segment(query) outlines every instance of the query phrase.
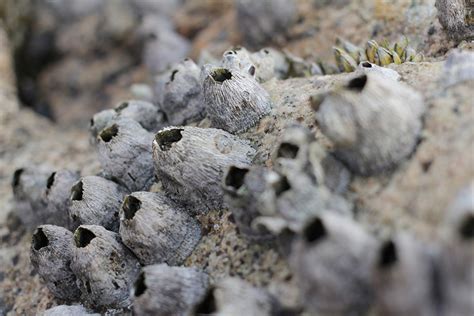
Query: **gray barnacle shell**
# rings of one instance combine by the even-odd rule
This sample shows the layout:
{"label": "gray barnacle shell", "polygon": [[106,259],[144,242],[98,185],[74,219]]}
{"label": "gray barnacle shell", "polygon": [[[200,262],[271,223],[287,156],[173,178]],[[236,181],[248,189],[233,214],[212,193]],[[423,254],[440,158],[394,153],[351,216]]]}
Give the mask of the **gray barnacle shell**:
{"label": "gray barnacle shell", "polygon": [[254,156],[256,151],[247,142],[220,129],[190,127],[167,127],[156,134],[153,144],[153,155],[157,177],[161,180],[165,190],[172,198],[191,205],[203,207],[199,213],[222,205],[223,196],[221,181],[225,168],[232,164],[249,164]]}
{"label": "gray barnacle shell", "polygon": [[65,169],[61,170],[58,170],[52,173],[48,178],[45,191],[43,197],[46,203],[49,216],[48,222],[57,225],[65,227],[70,227],[69,208],[69,199],[72,186],[79,180],[80,176],[78,172]]}
{"label": "gray barnacle shell", "polygon": [[96,313],[90,313],[81,305],[60,305],[51,308],[47,310],[40,314],[40,316],[100,316],[100,314]]}
{"label": "gray barnacle shell", "polygon": [[257,288],[238,278],[226,277],[215,285],[209,288],[204,298],[196,307],[192,314],[196,316],[213,315],[237,316],[241,315],[252,316],[265,316],[292,315],[289,311],[285,309],[275,297],[262,288]]}
{"label": "gray barnacle shell", "polygon": [[414,315],[427,316],[436,314],[434,308],[435,307],[431,291],[434,287],[432,276],[433,274],[433,266],[429,255],[425,247],[419,243],[410,236],[405,234],[399,234],[393,238],[382,243],[378,250],[373,268],[372,276],[375,298],[375,306],[378,315],[396,316],[409,315]]}
{"label": "gray barnacle shell", "polygon": [[97,308],[98,307],[120,308],[129,306],[131,302],[129,294],[129,289],[133,282],[138,277],[140,266],[138,261],[131,251],[121,243],[119,235],[100,226],[94,225],[80,225],[74,233],[74,254],[71,267],[79,282],[78,283],[82,293],[81,300],[88,306]]}
{"label": "gray barnacle shell", "polygon": [[465,39],[471,41],[474,37],[474,5],[472,1],[464,0],[437,0],[435,5],[438,11],[438,17],[439,21],[446,31],[449,37],[455,40],[460,41]]}
{"label": "gray barnacle shell", "polygon": [[191,253],[199,241],[201,236],[200,226],[196,220],[188,215],[181,207],[161,193],[141,192],[135,192],[125,197],[120,212],[120,233],[123,243],[134,252],[142,264],[146,265],[165,262],[170,265],[177,265],[182,263]]}
{"label": "gray barnacle shell", "polygon": [[443,72],[440,78],[441,83],[445,88],[453,86],[466,81],[474,82],[474,52],[457,50],[455,50],[449,54],[444,65]]}
{"label": "gray barnacle shell", "polygon": [[103,170],[104,176],[113,180],[122,185],[130,191],[145,190],[149,188],[154,182],[152,157],[151,153],[152,147],[153,135],[141,127],[139,123],[133,120],[124,118],[116,121],[110,124],[99,133],[97,145],[100,162]]}
{"label": "gray barnacle shell", "polygon": [[474,311],[474,302],[471,295],[474,291],[474,268],[473,264],[474,260],[474,183],[472,182],[462,189],[448,208],[446,213],[446,217],[442,229],[442,242],[441,253],[439,259],[439,264],[441,284],[443,291],[443,308],[446,315],[471,315]]}
{"label": "gray barnacle shell", "polygon": [[95,225],[101,225],[112,231],[118,231],[119,225],[119,210],[125,193],[117,184],[109,180],[96,176],[85,176],[73,185],[70,192],[70,201],[69,214],[72,228],[77,228],[80,224]]}
{"label": "gray barnacle shell", "polygon": [[241,132],[257,124],[263,116],[267,115],[270,111],[272,106],[269,94],[263,88],[250,74],[235,69],[231,69],[209,66],[211,67],[204,67],[202,75],[203,81],[203,90],[207,114],[213,127],[220,128],[233,133]]}
{"label": "gray barnacle shell", "polygon": [[134,315],[141,316],[149,315],[152,316],[166,316],[170,315],[179,316],[188,316],[193,309],[203,298],[209,285],[209,279],[207,274],[195,268],[181,267],[170,267],[165,264],[158,264],[144,267],[133,287],[132,291]]}
{"label": "gray barnacle shell", "polygon": [[374,238],[367,233],[356,223],[347,217],[328,213],[324,213],[307,223],[300,238],[293,243],[290,259],[290,267],[295,275],[306,307],[313,312],[331,315],[363,314],[369,307],[372,300],[372,293],[369,273],[374,254],[376,244]]}
{"label": "gray barnacle shell", "polygon": [[282,79],[286,78],[288,76],[289,68],[289,64],[287,59],[284,54],[277,50],[269,47],[260,50],[251,54],[251,58],[256,68],[256,77],[257,81],[261,82],[265,82],[273,78]]}
{"label": "gray barnacle shell", "polygon": [[191,59],[187,59],[175,65],[164,75],[167,79],[164,85],[161,107],[165,114],[170,125],[184,125],[188,123],[198,121],[205,116],[205,106],[203,98],[200,77],[201,70]]}
{"label": "gray barnacle shell", "polygon": [[116,111],[113,109],[107,109],[99,112],[95,114],[94,115],[90,121],[90,125],[89,129],[91,134],[95,141],[100,131],[104,129],[110,122],[116,118]]}
{"label": "gray barnacle shell", "polygon": [[366,74],[350,80],[348,84],[329,93],[320,105],[317,114],[317,120],[322,131],[333,143],[335,148],[334,155],[348,166],[352,172],[362,175],[371,175],[395,167],[413,151],[417,143],[422,126],[421,117],[426,109],[421,95],[407,86],[376,74]]}
{"label": "gray barnacle shell", "polygon": [[237,47],[226,51],[223,54],[221,65],[224,68],[232,70],[237,70],[242,72],[247,73],[254,78],[256,72],[256,68],[251,58],[251,54],[248,50],[243,47]]}
{"label": "gray barnacle shell", "polygon": [[376,73],[387,78],[399,81],[401,77],[395,70],[385,67],[378,66],[377,64],[371,63],[368,61],[361,61],[356,69],[356,74],[361,74]]}
{"label": "gray barnacle shell", "polygon": [[37,228],[33,234],[30,255],[31,263],[54,296],[66,301],[75,301],[79,298],[81,293],[76,284],[76,278],[70,267],[70,263],[72,259],[74,246],[72,233],[68,230],[62,227],[53,225],[42,225]]}
{"label": "gray barnacle shell", "polygon": [[116,120],[122,118],[131,119],[137,122],[146,130],[151,132],[155,132],[164,127],[164,116],[162,110],[158,108],[154,105],[152,103],[140,100],[129,100],[120,103],[114,110],[116,114]]}

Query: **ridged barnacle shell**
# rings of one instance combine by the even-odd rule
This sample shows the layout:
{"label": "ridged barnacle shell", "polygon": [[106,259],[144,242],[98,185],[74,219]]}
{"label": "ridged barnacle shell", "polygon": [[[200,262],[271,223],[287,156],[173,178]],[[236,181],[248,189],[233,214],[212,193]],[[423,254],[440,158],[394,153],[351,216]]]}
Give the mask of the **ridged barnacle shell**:
{"label": "ridged barnacle shell", "polygon": [[120,233],[123,243],[134,252],[142,264],[146,265],[165,262],[171,265],[176,265],[181,264],[192,251],[200,239],[201,233],[199,224],[196,220],[186,213],[184,209],[168,198],[162,193],[140,192],[135,192],[126,196],[122,205],[120,212]]}
{"label": "ridged barnacle shell", "polygon": [[231,69],[219,67],[205,66],[202,71],[203,85],[203,90],[207,114],[213,127],[220,128],[229,132],[234,133],[240,132],[248,129],[254,126],[259,122],[261,118],[269,113],[272,106],[269,94],[263,88],[251,75],[236,69]]}
{"label": "ridged barnacle shell", "polygon": [[157,177],[161,180],[165,191],[174,199],[186,204],[193,206],[194,212],[203,212],[222,205],[223,195],[221,180],[226,167],[233,164],[250,164],[256,152],[248,142],[222,130],[211,128],[185,127],[167,127],[156,134],[153,144],[153,155]]}

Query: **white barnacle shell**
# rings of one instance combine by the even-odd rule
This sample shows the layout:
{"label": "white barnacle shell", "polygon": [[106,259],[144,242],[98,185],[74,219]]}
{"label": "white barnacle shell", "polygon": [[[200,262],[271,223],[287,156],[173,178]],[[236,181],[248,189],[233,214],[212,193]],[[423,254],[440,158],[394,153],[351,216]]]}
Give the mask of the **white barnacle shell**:
{"label": "white barnacle shell", "polygon": [[182,316],[189,315],[193,309],[203,298],[209,285],[209,279],[207,274],[195,268],[181,267],[171,267],[165,264],[158,264],[144,267],[141,272],[132,289],[133,305],[134,315],[141,316],[166,316],[171,315]]}
{"label": "white barnacle shell", "polygon": [[432,293],[434,287],[433,278],[433,266],[430,255],[426,247],[407,234],[400,234],[380,244],[373,267],[372,276],[375,298],[375,307],[377,314],[391,316],[414,315],[427,316],[436,314]]}
{"label": "white barnacle shell", "polygon": [[219,67],[204,67],[202,75],[204,97],[206,104],[206,110],[213,127],[220,128],[233,133],[241,132],[257,124],[263,116],[267,115],[270,111],[272,106],[269,94],[263,88],[250,74],[238,70]]}
{"label": "white barnacle shell", "polygon": [[335,145],[334,155],[345,164],[355,173],[363,175],[369,175],[395,167],[413,151],[417,143],[422,126],[421,116],[425,113],[425,105],[421,95],[404,84],[373,73],[354,77],[346,86],[336,89],[328,94],[318,108],[317,120],[322,131]]}
{"label": "white barnacle shell", "polygon": [[33,234],[30,253],[30,259],[33,266],[54,296],[66,301],[77,301],[81,293],[76,284],[76,278],[70,267],[70,263],[72,259],[74,246],[73,241],[73,234],[68,230],[62,227],[53,225],[42,225],[37,228]]}
{"label": "white barnacle shell", "polygon": [[273,78],[282,79],[286,78],[288,74],[289,68],[289,63],[287,59],[283,53],[273,48],[267,47],[260,50],[251,54],[251,58],[256,68],[256,74],[255,74],[257,81],[261,82],[265,82]]}
{"label": "white barnacle shell", "polygon": [[125,197],[120,212],[120,227],[119,231],[123,242],[135,254],[142,264],[168,263],[170,265],[177,265],[182,263],[191,253],[200,239],[201,235],[199,223],[174,202],[161,193],[141,192],[135,192]]}
{"label": "white barnacle shell", "polygon": [[[152,103],[140,100],[129,100],[122,102],[114,108],[116,115],[115,121],[122,118],[131,119],[137,122],[146,130],[152,132],[156,132],[164,126],[164,116],[161,109],[160,109]],[[108,125],[108,123],[104,128]]]}
{"label": "white barnacle shell", "polygon": [[247,73],[254,78],[256,72],[256,68],[251,57],[251,53],[243,47],[237,47],[232,49],[225,51],[222,58],[221,65],[224,68],[237,70],[242,72]]}
{"label": "white barnacle shell", "polygon": [[148,189],[154,182],[152,157],[151,153],[152,149],[153,134],[147,131],[137,122],[133,120],[124,118],[113,122],[101,131],[98,136],[97,147],[100,160],[104,175],[107,178],[112,179],[126,188],[131,191],[142,190]]}
{"label": "white barnacle shell", "polygon": [[111,121],[115,119],[117,114],[115,110],[113,109],[106,109],[94,114],[90,121],[90,125],[89,129],[91,134],[95,141],[100,131],[106,127]]}
{"label": "white barnacle shell", "polygon": [[202,89],[200,79],[201,69],[190,59],[187,59],[174,65],[170,70],[165,73],[166,79],[164,86],[161,107],[165,114],[170,125],[182,125],[202,119],[205,115],[205,106],[202,94]]}
{"label": "white barnacle shell", "polygon": [[455,50],[449,54],[445,63],[444,66],[443,72],[439,80],[444,87],[450,87],[458,84],[464,82],[469,81],[472,83],[474,80],[474,52],[457,50]]}
{"label": "white barnacle shell", "polygon": [[356,223],[347,217],[325,213],[308,222],[299,239],[294,242],[290,257],[290,266],[296,277],[303,298],[303,302],[308,309],[313,312],[331,315],[346,315],[350,312],[363,314],[369,307],[372,301],[372,290],[370,284],[370,269],[373,259],[376,245],[375,240]]}
{"label": "white barnacle shell", "polygon": [[100,314],[96,313],[88,312],[88,310],[81,305],[60,305],[51,308],[47,310],[40,314],[40,316],[100,316]]}
{"label": "white barnacle shell", "polygon": [[101,225],[112,231],[118,231],[119,225],[119,209],[125,194],[123,190],[115,183],[109,180],[96,176],[84,176],[71,187],[70,198],[69,215],[72,228],[77,228],[80,224],[95,225]]}
{"label": "white barnacle shell", "polygon": [[78,283],[82,293],[80,300],[88,306],[98,308],[102,307],[107,308],[117,308],[126,307],[131,304],[129,289],[139,273],[140,267],[138,261],[131,251],[121,243],[119,235],[100,226],[94,225],[80,225],[74,233],[74,239],[75,245],[73,259],[70,267],[78,279]]}
{"label": "white barnacle shell", "polygon": [[153,156],[157,176],[161,181],[166,192],[173,198],[187,204],[202,207],[201,212],[222,205],[223,196],[221,181],[225,168],[232,164],[249,164],[255,155],[255,151],[248,142],[222,130],[211,128],[185,127],[168,127],[157,133],[153,142]]}
{"label": "white barnacle shell", "polygon": [[43,198],[47,206],[48,216],[47,222],[65,227],[70,227],[70,220],[68,211],[69,209],[69,199],[72,186],[79,180],[80,176],[78,172],[65,169],[52,172],[48,178],[45,191],[43,195]]}
{"label": "white barnacle shell", "polygon": [[361,74],[376,73],[393,80],[400,80],[401,76],[394,70],[386,67],[382,67],[368,61],[361,61],[356,69],[356,74]]}

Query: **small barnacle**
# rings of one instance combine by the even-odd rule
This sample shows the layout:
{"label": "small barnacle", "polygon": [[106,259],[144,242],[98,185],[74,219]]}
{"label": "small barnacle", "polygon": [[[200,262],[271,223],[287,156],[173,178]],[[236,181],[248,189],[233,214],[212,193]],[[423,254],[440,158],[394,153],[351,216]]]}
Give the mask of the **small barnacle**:
{"label": "small barnacle", "polygon": [[96,308],[101,307],[119,308],[129,306],[131,302],[129,290],[133,282],[138,276],[140,268],[138,261],[131,251],[121,243],[119,235],[100,226],[94,225],[80,225],[74,233],[74,240],[75,246],[71,268],[78,280],[78,283],[81,290],[81,301],[90,307]]}
{"label": "small barnacle", "polygon": [[106,179],[96,176],[85,176],[73,185],[70,191],[70,201],[69,212],[71,227],[75,228],[82,224],[93,225],[100,225],[112,231],[118,231],[119,225],[119,221],[118,212],[124,196],[123,190],[115,183]]}
{"label": "small barnacle", "polygon": [[334,156],[347,165],[351,171],[363,175],[370,175],[396,166],[414,150],[422,127],[421,117],[426,109],[421,95],[407,86],[374,73],[370,73],[353,78],[346,86],[329,93],[319,107],[317,114],[317,120],[322,131],[334,144]]}
{"label": "small barnacle", "polygon": [[250,74],[234,69],[230,69],[218,67],[208,67],[203,69],[203,90],[207,114],[211,122],[213,127],[220,128],[233,133],[244,131],[258,123],[263,116],[267,115],[270,111],[272,106],[269,95],[263,88]]}
{"label": "small barnacle", "polygon": [[251,54],[251,58],[253,62],[257,69],[256,73],[256,77],[259,82],[265,82],[273,78],[282,79],[286,78],[288,76],[289,68],[289,64],[287,59],[283,53],[273,48],[268,47],[260,50]]}
{"label": "small barnacle", "polygon": [[102,131],[110,122],[116,118],[116,111],[113,109],[106,109],[108,110],[104,110],[97,113],[91,118],[90,123],[89,129],[91,134],[95,141],[100,131]]}
{"label": "small barnacle", "polygon": [[439,259],[440,281],[443,291],[442,295],[443,307],[446,315],[470,315],[474,309],[474,302],[471,295],[474,291],[474,278],[472,261],[474,262],[474,220],[474,182],[470,182],[466,187],[462,188],[446,211],[446,216],[442,228],[442,244]]}
{"label": "small barnacle", "polygon": [[[116,114],[114,119],[117,120],[122,118],[131,119],[139,123],[142,127],[148,131],[152,132],[156,132],[164,126],[164,119],[163,114],[160,109],[151,103],[145,101],[137,100],[128,100],[118,104],[114,110]],[[104,128],[110,124],[105,124]]]}
{"label": "small barnacle", "polygon": [[152,149],[151,146],[153,138],[153,134],[143,129],[138,122],[130,119],[119,119],[106,127],[99,133],[97,145],[99,157],[105,178],[114,179],[130,191],[143,190],[148,189],[154,182],[152,157],[151,153]]}
{"label": "small barnacle", "polygon": [[474,53],[469,51],[455,50],[449,54],[444,65],[443,73],[440,79],[441,83],[445,88],[453,86],[466,81],[474,81]]}
{"label": "small barnacle", "polygon": [[165,74],[167,80],[164,86],[163,99],[161,106],[167,118],[170,125],[182,125],[202,119],[205,115],[205,106],[203,98],[200,77],[201,70],[192,60],[187,59],[182,62],[175,65]]}
{"label": "small barnacle", "polygon": [[42,225],[37,228],[33,234],[30,255],[31,263],[54,296],[66,301],[76,301],[80,296],[80,291],[76,284],[76,278],[69,266],[73,256],[73,236],[71,232],[63,227],[51,225]]}
{"label": "small barnacle", "polygon": [[139,192],[135,192],[125,197],[120,212],[120,235],[124,244],[133,251],[142,264],[146,265],[165,262],[170,265],[177,265],[183,262],[189,255],[199,241],[201,236],[200,226],[196,220],[188,215],[183,209],[170,200],[163,193]]}
{"label": "small barnacle", "polygon": [[449,37],[457,41],[466,40],[472,40],[474,37],[474,3],[470,0],[437,0],[435,5],[438,11],[438,18],[440,23],[446,31]]}
{"label": "small barnacle", "polygon": [[165,264],[158,264],[144,267],[136,280],[132,289],[133,307],[134,315],[141,316],[149,315],[154,316],[183,315],[189,315],[194,308],[204,297],[209,286],[209,279],[207,274],[195,268],[181,267],[170,267]]}
{"label": "small barnacle", "polygon": [[346,217],[326,213],[309,221],[304,228],[301,235],[293,245],[290,260],[290,267],[295,275],[302,294],[303,302],[308,309],[316,313],[331,315],[363,314],[369,307],[372,300],[372,292],[369,273],[376,245],[374,238],[364,231],[358,224]]}
{"label": "small barnacle", "polygon": [[276,297],[275,297],[262,288],[257,288],[238,278],[227,277],[208,289],[203,299],[195,308],[191,315],[197,316],[206,315],[234,315],[263,316],[293,315],[292,310],[283,307]]}
{"label": "small barnacle", "polygon": [[228,50],[223,53],[221,64],[222,67],[230,70],[234,69],[248,74],[253,77],[255,76],[256,68],[251,57],[251,53],[246,49],[242,47],[232,49]]}
{"label": "small barnacle", "polygon": [[69,206],[69,200],[71,189],[74,183],[78,181],[80,176],[78,172],[65,169],[61,170],[58,170],[50,174],[48,178],[45,191],[43,197],[47,206],[47,210],[49,215],[46,222],[65,227],[70,227],[70,220],[68,212]]}
{"label": "small barnacle", "polygon": [[235,136],[219,129],[190,127],[184,127],[172,127],[166,128],[157,133],[153,145],[153,156],[157,177],[161,179],[165,191],[175,199],[187,204],[204,206],[204,210],[221,206],[223,197],[221,181],[225,168],[232,164],[250,164],[256,151],[247,142]]}
{"label": "small barnacle", "polygon": [[260,47],[264,44],[275,41],[277,37],[288,32],[288,29],[296,22],[297,16],[297,8],[294,0],[262,0],[258,1],[246,0],[237,0],[234,5],[236,10],[238,27],[245,43],[252,47]]}
{"label": "small barnacle", "polygon": [[357,66],[357,62],[353,58],[353,57],[343,50],[337,47],[333,47],[334,54],[336,62],[336,64],[341,72],[351,72],[355,70]]}
{"label": "small barnacle", "polygon": [[100,314],[96,313],[88,312],[88,310],[81,305],[60,305],[48,309],[39,315],[42,316],[100,316]]}
{"label": "small barnacle", "polygon": [[360,63],[356,70],[358,74],[362,74],[375,73],[379,74],[382,76],[395,80],[399,81],[401,76],[400,76],[397,71],[394,70],[389,68],[379,66],[368,61],[365,61]]}
{"label": "small barnacle", "polygon": [[408,235],[400,234],[389,240],[382,243],[377,251],[372,273],[372,280],[374,288],[375,300],[375,306],[378,315],[396,316],[409,315],[425,315],[427,316],[436,314],[434,309],[435,305],[432,290],[434,286],[432,277],[433,273],[433,268],[430,257],[426,248]]}

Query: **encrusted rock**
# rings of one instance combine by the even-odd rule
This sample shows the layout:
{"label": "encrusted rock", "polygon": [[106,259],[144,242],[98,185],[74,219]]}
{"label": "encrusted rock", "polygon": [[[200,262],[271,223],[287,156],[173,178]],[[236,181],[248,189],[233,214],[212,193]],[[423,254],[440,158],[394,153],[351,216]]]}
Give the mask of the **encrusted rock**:
{"label": "encrusted rock", "polygon": [[437,0],[435,5],[438,10],[438,19],[450,38],[458,41],[465,40],[469,40],[474,38],[474,3],[469,0]]}

